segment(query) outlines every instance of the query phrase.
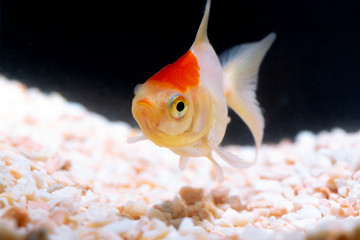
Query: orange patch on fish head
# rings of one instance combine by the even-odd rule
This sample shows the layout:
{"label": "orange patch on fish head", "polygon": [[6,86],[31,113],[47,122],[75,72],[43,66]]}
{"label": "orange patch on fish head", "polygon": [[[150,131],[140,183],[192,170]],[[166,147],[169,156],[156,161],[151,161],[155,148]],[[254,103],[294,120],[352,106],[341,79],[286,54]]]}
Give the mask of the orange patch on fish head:
{"label": "orange patch on fish head", "polygon": [[200,76],[199,71],[200,70],[196,56],[190,50],[186,53],[175,62],[166,66],[150,78],[148,81],[149,82],[171,88],[183,93],[185,92],[190,88],[195,87],[199,84],[200,80]]}

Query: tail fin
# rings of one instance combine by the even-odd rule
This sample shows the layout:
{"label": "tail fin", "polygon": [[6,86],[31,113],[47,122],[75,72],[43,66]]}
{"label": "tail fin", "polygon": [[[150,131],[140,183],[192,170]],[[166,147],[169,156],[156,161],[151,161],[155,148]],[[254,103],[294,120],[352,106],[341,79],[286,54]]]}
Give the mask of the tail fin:
{"label": "tail fin", "polygon": [[257,78],[260,65],[266,53],[276,38],[276,33],[270,33],[267,37],[257,42],[244,44],[233,47],[220,56],[220,58],[224,71],[224,88],[227,104],[240,116],[250,129],[251,132],[255,140],[256,148],[256,158],[263,138],[264,122],[264,118],[257,102],[255,93],[257,84]]}

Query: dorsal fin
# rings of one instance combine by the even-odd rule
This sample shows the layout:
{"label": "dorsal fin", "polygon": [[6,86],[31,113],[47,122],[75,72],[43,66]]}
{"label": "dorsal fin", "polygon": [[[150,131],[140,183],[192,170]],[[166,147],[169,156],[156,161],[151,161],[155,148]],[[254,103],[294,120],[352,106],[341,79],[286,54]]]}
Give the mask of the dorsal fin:
{"label": "dorsal fin", "polygon": [[205,11],[203,18],[199,27],[193,46],[204,42],[208,42],[207,30],[208,22],[209,17],[211,0],[207,0]]}

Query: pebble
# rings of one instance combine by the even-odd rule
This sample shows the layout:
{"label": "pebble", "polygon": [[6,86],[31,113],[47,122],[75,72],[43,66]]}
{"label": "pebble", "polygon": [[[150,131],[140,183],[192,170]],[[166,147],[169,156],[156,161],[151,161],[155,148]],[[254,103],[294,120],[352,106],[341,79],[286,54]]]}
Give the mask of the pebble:
{"label": "pebble", "polygon": [[240,213],[231,208],[228,208],[223,215],[223,218],[227,219],[236,227],[241,227],[246,225],[250,223],[253,223],[256,218],[255,213],[253,212],[248,211],[244,210],[240,212]]}
{"label": "pebble", "polygon": [[298,214],[299,219],[304,219],[309,218],[316,219],[320,219],[322,216],[321,211],[320,213],[319,209],[312,205],[305,205],[300,209],[295,212]]}
{"label": "pebble", "polygon": [[191,232],[194,227],[194,224],[192,219],[187,217],[186,217],[184,218],[183,218],[181,222],[178,230],[181,235],[186,235]]}
{"label": "pebble", "polygon": [[142,216],[145,216],[147,211],[148,211],[148,207],[144,200],[140,200],[142,201],[128,201],[124,206],[124,213],[129,215],[130,216],[134,219],[138,219]]}
{"label": "pebble", "polygon": [[260,192],[268,191],[273,192],[280,192],[281,190],[281,185],[279,181],[269,180],[258,180],[253,183],[253,189]]}
{"label": "pebble", "polygon": [[78,189],[70,186],[66,186],[66,187],[60,189],[52,192],[52,194],[65,199],[68,199],[76,201],[81,198],[81,190]]}
{"label": "pebble", "polygon": [[199,201],[201,201],[203,197],[203,189],[201,188],[183,187],[182,187],[179,192],[180,195],[187,205],[192,205]]}
{"label": "pebble", "polygon": [[119,234],[121,234],[125,233],[131,229],[135,228],[135,227],[138,223],[138,221],[134,220],[129,220],[131,219],[124,218],[122,220],[110,223],[104,226],[103,228],[112,232]]}
{"label": "pebble", "polygon": [[317,198],[307,194],[303,194],[296,196],[293,201],[294,210],[295,209],[301,209],[303,206],[308,205],[312,205],[317,206],[319,202],[319,198]]}

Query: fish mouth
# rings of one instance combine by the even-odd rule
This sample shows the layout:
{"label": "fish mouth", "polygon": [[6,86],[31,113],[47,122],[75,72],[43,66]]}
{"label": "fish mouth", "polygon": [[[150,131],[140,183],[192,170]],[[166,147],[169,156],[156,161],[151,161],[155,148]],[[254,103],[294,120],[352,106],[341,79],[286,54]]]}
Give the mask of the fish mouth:
{"label": "fish mouth", "polygon": [[135,102],[135,104],[133,108],[133,113],[135,120],[139,123],[140,127],[141,128],[146,127],[144,128],[151,129],[149,128],[154,129],[159,124],[159,120],[153,104],[150,99],[149,99],[145,97]]}
{"label": "fish mouth", "polygon": [[151,108],[153,108],[151,101],[147,98],[144,98],[140,100],[136,103],[141,106],[145,106]]}

